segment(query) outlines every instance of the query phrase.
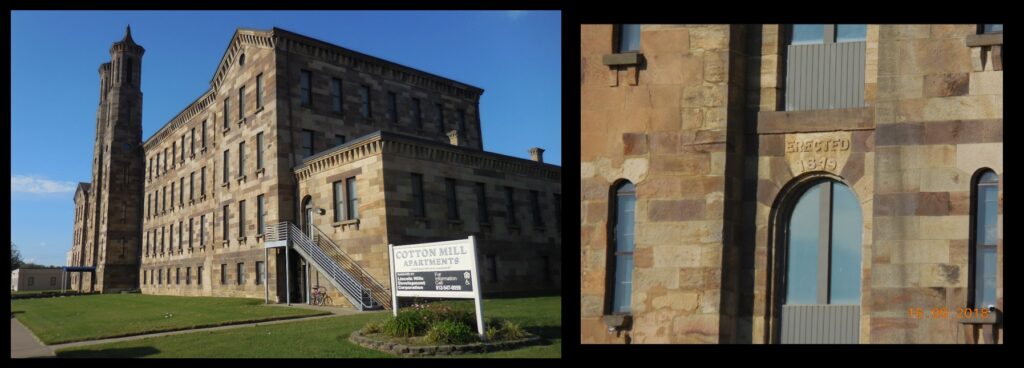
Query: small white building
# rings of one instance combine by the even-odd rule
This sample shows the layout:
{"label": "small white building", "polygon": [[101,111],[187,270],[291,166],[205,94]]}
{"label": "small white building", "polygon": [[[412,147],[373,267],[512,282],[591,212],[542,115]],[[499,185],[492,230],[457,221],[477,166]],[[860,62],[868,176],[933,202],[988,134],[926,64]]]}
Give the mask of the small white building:
{"label": "small white building", "polygon": [[12,271],[11,280],[11,287],[12,291],[45,290],[61,290],[61,284],[62,270],[58,268],[38,269],[34,268],[28,269],[22,268],[17,270]]}

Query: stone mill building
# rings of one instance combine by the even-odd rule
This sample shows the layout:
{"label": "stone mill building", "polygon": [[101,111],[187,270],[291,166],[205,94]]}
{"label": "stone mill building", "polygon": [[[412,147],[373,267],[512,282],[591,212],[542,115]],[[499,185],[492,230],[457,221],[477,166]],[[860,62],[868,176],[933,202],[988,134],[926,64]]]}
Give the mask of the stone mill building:
{"label": "stone mill building", "polygon": [[[292,302],[305,301],[312,286],[326,287],[335,303],[365,309],[391,307],[387,244],[399,245],[477,237],[481,287],[485,294],[558,292],[561,284],[560,167],[543,162],[543,148],[531,148],[532,161],[484,151],[479,106],[482,89],[277,28],[263,30],[237,29],[213,74],[209,88],[151,136],[142,140],[142,62],[145,50],[133,40],[130,30],[110,49],[111,61],[100,66],[100,92],[92,183],[81,183],[75,195],[75,240],[70,263],[91,270],[73,275],[72,288],[106,293],[138,289],[147,294],[269,298],[273,302],[284,302],[290,289]],[[268,243],[284,240],[293,244],[287,258],[283,247],[265,248]]]}
{"label": "stone mill building", "polygon": [[596,25],[581,25],[581,339],[583,343],[969,343],[1002,343],[1003,300],[1003,136],[1002,25],[799,24],[795,25]]}

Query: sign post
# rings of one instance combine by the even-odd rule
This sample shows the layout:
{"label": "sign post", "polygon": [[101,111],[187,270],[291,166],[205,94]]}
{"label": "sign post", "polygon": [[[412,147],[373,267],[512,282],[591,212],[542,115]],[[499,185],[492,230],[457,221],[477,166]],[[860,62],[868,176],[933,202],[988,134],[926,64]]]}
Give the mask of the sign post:
{"label": "sign post", "polygon": [[391,266],[392,295],[393,303],[393,315],[397,316],[398,297],[455,298],[474,299],[478,333],[482,341],[486,337],[484,329],[481,291],[477,263],[475,238],[471,236],[466,239],[459,240],[396,246],[389,244],[389,255]]}

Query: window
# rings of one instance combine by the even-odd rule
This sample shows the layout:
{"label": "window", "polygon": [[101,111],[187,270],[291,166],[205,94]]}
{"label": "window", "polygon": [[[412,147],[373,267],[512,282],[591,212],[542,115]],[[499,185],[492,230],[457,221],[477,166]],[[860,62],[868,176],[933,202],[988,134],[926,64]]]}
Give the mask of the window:
{"label": "window", "polygon": [[199,228],[199,233],[200,245],[201,247],[205,246],[205,215],[201,215]]}
{"label": "window", "polygon": [[195,195],[194,197],[195,192],[194,183],[195,172],[194,171],[190,173],[190,201],[194,200]]}
{"label": "window", "polygon": [[223,183],[228,183],[229,173],[229,150],[225,150],[224,152],[223,159]]}
{"label": "window", "polygon": [[169,225],[170,227],[168,246],[168,248],[169,252],[173,252],[173,245],[174,227],[173,223]]}
{"label": "window", "polygon": [[398,123],[397,104],[397,98],[396,94],[392,92],[388,92],[388,97],[389,101],[388,108],[389,109],[388,113],[393,123]]}
{"label": "window", "polygon": [[153,159],[151,156],[149,159],[149,164],[147,167],[147,174],[148,180],[151,180],[152,178],[153,164]]}
{"label": "window", "polygon": [[179,221],[179,233],[178,231],[179,239],[179,252],[181,252],[183,247],[183,243],[184,239],[183,235],[184,223],[183,221]]}
{"label": "window", "polygon": [[257,108],[259,109],[263,107],[263,96],[264,92],[263,79],[263,74],[259,74],[256,78],[257,90]]}
{"label": "window", "polygon": [[161,232],[161,253],[162,255],[165,251],[165,241],[164,243],[166,232],[166,228],[162,226],[160,230]]}
{"label": "window", "polygon": [[862,228],[861,211],[856,197],[846,185],[832,181],[823,181],[812,186],[802,194],[791,213],[788,226],[788,251],[785,305],[836,304],[860,304],[860,290],[861,240]]}
{"label": "window", "polygon": [[245,87],[243,84],[243,86],[239,88],[239,93],[238,97],[239,101],[239,120],[244,119],[245,115],[245,97],[244,93]]}
{"label": "window", "polygon": [[227,277],[227,264],[221,264],[221,278],[220,282],[222,285],[226,285]]}
{"label": "window", "polygon": [[143,278],[143,283],[145,286],[148,282],[148,270],[144,270],[142,280]]}
{"label": "window", "polygon": [[973,214],[974,222],[972,260],[971,264],[974,269],[969,285],[972,290],[971,300],[973,308],[984,308],[997,305],[996,295],[997,258],[999,202],[998,195],[998,176],[990,170],[984,170],[981,174],[976,176],[973,195],[974,209]]}
{"label": "window", "polygon": [[261,285],[263,281],[264,281],[266,276],[264,262],[262,261],[257,261],[256,264],[256,268],[257,276],[255,280],[255,284],[257,285]]}
{"label": "window", "polygon": [[175,284],[180,284],[180,267],[175,269]]}
{"label": "window", "polygon": [[198,267],[197,268],[197,285],[202,285],[202,278],[204,266],[200,266]]}
{"label": "window", "polygon": [[341,145],[345,143],[346,141],[346,137],[343,135],[336,135],[335,138],[335,146]]}
{"label": "window", "polygon": [[149,279],[150,277],[149,283],[151,286],[154,282],[154,274],[151,269],[149,272]]}
{"label": "window", "polygon": [[206,146],[206,138],[205,140],[207,133],[207,121],[203,119],[201,126],[201,145],[204,149]]}
{"label": "window", "polygon": [[465,111],[459,108],[458,113],[457,128],[460,132],[464,132],[465,130]]}
{"label": "window", "polygon": [[334,212],[334,222],[340,222],[343,220],[342,211],[344,204],[342,188],[342,181],[335,181],[333,184]]}
{"label": "window", "polygon": [[184,205],[184,177],[179,178],[179,205],[182,206]]}
{"label": "window", "polygon": [[158,280],[158,285],[162,285],[163,281],[163,269],[159,269],[158,272],[158,277],[157,282]]}
{"label": "window", "polygon": [[238,263],[237,266],[237,284],[239,285],[243,285],[245,284],[245,280],[244,263]]}
{"label": "window", "polygon": [[412,173],[411,176],[411,186],[413,202],[413,217],[425,217],[425,206],[423,192],[422,174]]}
{"label": "window", "polygon": [[985,34],[992,33],[1002,33],[1003,31],[1003,25],[1001,24],[983,24],[980,28],[981,33]]}
{"label": "window", "polygon": [[182,149],[180,159],[183,161],[185,158],[185,152],[186,154],[185,145],[185,139],[186,135],[184,133],[181,137],[181,145]]}
{"label": "window", "polygon": [[633,263],[634,237],[634,215],[636,199],[634,185],[626,180],[615,188],[616,200],[611,202],[613,208],[609,212],[614,216],[609,222],[609,228],[614,232],[607,238],[613,243],[608,246],[610,253],[608,259],[610,264],[608,273],[613,291],[608,294],[612,296],[608,310],[613,314],[623,314],[631,312],[632,279]]}
{"label": "window", "polygon": [[239,143],[239,151],[238,176],[240,177],[244,176],[245,162],[245,142],[243,141]]}
{"label": "window", "polygon": [[496,259],[496,255],[486,255],[486,266],[487,268],[489,281],[492,283],[498,283],[498,273]]}
{"label": "window", "polygon": [[514,188],[506,186],[505,189],[506,205],[506,209],[508,220],[509,225],[514,226],[518,226],[515,212],[514,193]]}
{"label": "window", "polygon": [[332,78],[331,90],[332,110],[337,113],[342,113],[343,109],[342,86],[342,81],[336,78]]}
{"label": "window", "polygon": [[303,158],[311,157],[314,153],[314,146],[313,142],[314,138],[314,132],[310,130],[303,130],[302,147],[304,156]]}
{"label": "window", "polygon": [[264,217],[265,213],[264,200],[264,194],[257,195],[257,235],[264,235]]}
{"label": "window", "polygon": [[531,205],[532,209],[534,226],[537,227],[543,227],[542,213],[541,208],[539,202],[539,195],[538,191],[531,190]]}
{"label": "window", "polygon": [[359,219],[358,206],[358,197],[356,191],[356,182],[355,177],[350,177],[346,179],[347,209],[347,220]]}
{"label": "window", "polygon": [[239,238],[245,238],[245,201],[243,200],[239,202],[239,225],[238,229],[239,233]]}
{"label": "window", "polygon": [[436,109],[437,113],[437,120],[439,131],[445,131],[444,116],[443,105],[441,104],[435,104]]}
{"label": "window", "polygon": [[245,62],[245,54],[241,54],[239,58],[239,66],[244,66]]}
{"label": "window", "polygon": [[191,283],[191,267],[187,267],[186,270],[186,285],[190,285]]}
{"label": "window", "polygon": [[172,181],[171,184],[171,199],[170,199],[172,210],[173,210],[174,197],[175,193],[175,185],[176,183]]}
{"label": "window", "polygon": [[617,52],[622,53],[635,52],[639,51],[640,47],[641,25],[639,24],[623,24],[618,26],[618,35]]}
{"label": "window", "polygon": [[228,230],[229,216],[228,211],[229,207],[230,206],[227,205],[223,206],[223,220],[222,224],[223,232],[223,240],[226,241],[229,239],[229,228]]}
{"label": "window", "polygon": [[456,183],[454,179],[446,178],[445,180],[447,199],[447,212],[449,220],[455,220],[459,219],[457,202],[456,191]]}
{"label": "window", "polygon": [[264,144],[263,133],[261,132],[256,135],[257,147],[257,170],[264,169],[264,163],[263,159],[264,153]]}
{"label": "window", "polygon": [[201,173],[200,178],[200,194],[201,196],[205,196],[205,167],[202,167],[200,173]]}
{"label": "window", "polygon": [[361,116],[366,119],[370,119],[372,115],[371,106],[371,101],[370,90],[369,86],[364,85],[360,87],[361,109]]}
{"label": "window", "polygon": [[476,190],[478,213],[478,221],[481,223],[489,223],[488,214],[486,197],[485,190],[485,183],[476,183]]}
{"label": "window", "polygon": [[230,114],[229,115],[230,107],[230,100],[229,98],[225,98],[224,103],[224,108],[223,115],[224,113],[223,129],[226,130],[229,128]]}
{"label": "window", "polygon": [[126,80],[128,85],[132,85],[133,83],[133,59],[129,57],[128,59],[127,57],[126,70],[127,70],[126,74],[127,78]]}
{"label": "window", "polygon": [[415,98],[411,101],[413,101],[413,117],[417,128],[421,129],[423,128],[420,100]]}
{"label": "window", "polygon": [[300,85],[300,90],[301,106],[311,106],[311,72],[306,70],[301,70]]}
{"label": "window", "polygon": [[790,45],[821,44],[866,41],[866,24],[793,24]]}

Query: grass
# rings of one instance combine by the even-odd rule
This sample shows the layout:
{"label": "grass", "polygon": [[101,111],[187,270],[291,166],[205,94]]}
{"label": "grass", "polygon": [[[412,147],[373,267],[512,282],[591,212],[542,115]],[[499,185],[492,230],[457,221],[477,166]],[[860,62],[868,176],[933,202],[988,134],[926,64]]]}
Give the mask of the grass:
{"label": "grass", "polygon": [[[62,292],[59,288],[55,290],[42,290],[20,291],[12,291],[10,295],[27,295],[50,294],[58,294]],[[74,291],[69,290],[70,293]]]}
{"label": "grass", "polygon": [[[271,325],[247,327],[218,331],[201,332],[63,349],[56,352],[58,357],[90,357],[119,358],[130,357],[163,358],[379,358],[397,357],[390,354],[358,346],[348,341],[348,335],[371,321],[381,321],[390,317],[390,312],[385,311],[347,316],[332,317],[313,321],[300,321]],[[547,340],[547,344],[500,352],[455,356],[475,358],[559,358],[561,354],[561,297],[539,297],[531,298],[484,300],[485,318],[495,317],[508,319],[518,323],[529,332],[543,336]],[[461,307],[472,308],[472,302],[460,301],[451,304]]]}
{"label": "grass", "polygon": [[258,299],[166,296],[135,294],[107,294],[52,298],[12,300],[11,305],[13,314],[41,340],[48,345],[62,343],[156,332],[216,326],[235,323],[259,321],[301,316],[309,316],[328,313],[308,310],[262,306],[263,301]]}

